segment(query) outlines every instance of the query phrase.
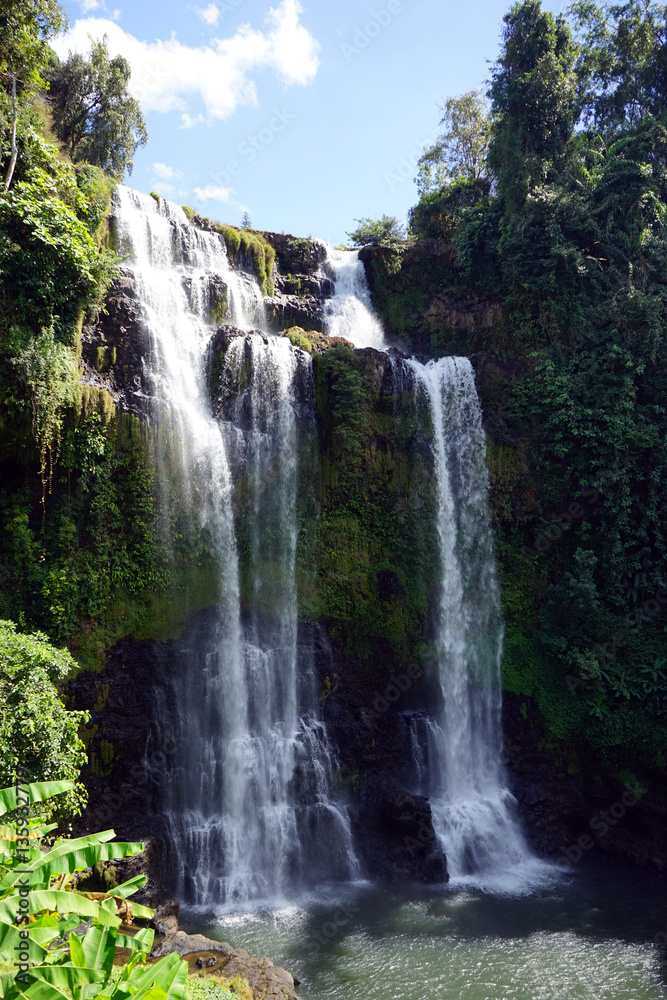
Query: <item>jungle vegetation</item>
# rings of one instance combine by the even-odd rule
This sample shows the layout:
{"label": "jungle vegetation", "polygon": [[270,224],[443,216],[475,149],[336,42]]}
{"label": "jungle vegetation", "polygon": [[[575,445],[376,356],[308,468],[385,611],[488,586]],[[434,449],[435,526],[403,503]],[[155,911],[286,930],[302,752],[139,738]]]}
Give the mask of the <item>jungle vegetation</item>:
{"label": "jungle vegetation", "polygon": [[493,509],[502,575],[506,626],[505,687],[523,698],[523,712],[538,709],[552,736],[572,741],[598,772],[633,764],[663,774],[667,756],[665,722],[667,715],[667,542],[663,509],[667,483],[667,70],[667,19],[665,6],[633,0],[619,4],[580,0],[559,18],[542,9],[539,0],[521,0],[505,16],[500,57],[493,66],[487,95],[475,92],[448,99],[441,109],[443,134],[421,157],[417,179],[420,199],[409,215],[413,246],[403,254],[399,268],[386,250],[366,251],[377,306],[388,326],[412,349],[431,354],[473,354],[488,432]]}

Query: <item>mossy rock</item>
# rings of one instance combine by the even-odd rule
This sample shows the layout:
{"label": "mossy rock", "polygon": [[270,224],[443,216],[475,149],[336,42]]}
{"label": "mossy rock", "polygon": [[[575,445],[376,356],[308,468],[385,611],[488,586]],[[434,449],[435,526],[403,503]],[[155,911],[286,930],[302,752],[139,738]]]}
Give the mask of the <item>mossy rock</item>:
{"label": "mossy rock", "polygon": [[293,326],[282,333],[287,337],[293,345],[301,348],[311,354],[321,354],[328,350],[341,345],[354,349],[354,345],[349,341],[341,337],[330,337],[325,334],[312,330],[307,332],[302,328],[298,326]]}

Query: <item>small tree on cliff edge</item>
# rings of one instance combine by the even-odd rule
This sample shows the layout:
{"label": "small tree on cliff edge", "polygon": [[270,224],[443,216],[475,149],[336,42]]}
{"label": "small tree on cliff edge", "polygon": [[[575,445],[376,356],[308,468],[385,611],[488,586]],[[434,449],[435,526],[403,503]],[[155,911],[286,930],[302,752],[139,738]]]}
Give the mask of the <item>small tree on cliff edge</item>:
{"label": "small tree on cliff edge", "polygon": [[135,151],[147,142],[148,135],[139,104],[128,92],[131,70],[128,61],[121,56],[109,59],[106,35],[103,41],[93,41],[89,58],[71,52],[66,62],[56,65],[49,75],[55,131],[74,161],[87,160],[121,179],[126,172],[131,173]]}
{"label": "small tree on cliff edge", "polygon": [[480,91],[474,90],[457,97],[449,97],[441,107],[442,115],[440,125],[445,127],[433,146],[426,148],[418,163],[417,185],[421,196],[441,189],[447,182],[460,180],[479,181],[487,177],[487,166],[486,162],[489,144],[491,123],[487,103]]}
{"label": "small tree on cliff edge", "polygon": [[406,240],[404,228],[395,217],[384,215],[378,219],[373,219],[366,217],[354,220],[360,224],[355,231],[345,233],[355,246],[377,246],[392,249],[396,249],[402,246]]}

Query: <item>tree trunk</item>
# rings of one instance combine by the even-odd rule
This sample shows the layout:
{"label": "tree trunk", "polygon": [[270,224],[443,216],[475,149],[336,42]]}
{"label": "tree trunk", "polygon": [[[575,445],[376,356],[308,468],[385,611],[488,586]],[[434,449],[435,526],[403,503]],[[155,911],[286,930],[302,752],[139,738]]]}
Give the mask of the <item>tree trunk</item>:
{"label": "tree trunk", "polygon": [[11,157],[7,172],[5,179],[5,189],[8,190],[12,180],[17,158],[18,149],[16,138],[18,113],[17,96],[17,80],[15,72],[12,76],[12,104],[13,114],[11,144]]}

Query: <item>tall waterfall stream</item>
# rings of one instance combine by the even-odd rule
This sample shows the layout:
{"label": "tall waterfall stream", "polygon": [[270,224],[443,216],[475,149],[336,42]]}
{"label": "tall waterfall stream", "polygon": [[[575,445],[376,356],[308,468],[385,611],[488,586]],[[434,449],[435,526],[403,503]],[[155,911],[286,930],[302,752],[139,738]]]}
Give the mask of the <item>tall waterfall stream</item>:
{"label": "tall waterfall stream", "polygon": [[[242,905],[252,901],[284,901],[315,879],[351,879],[358,873],[345,810],[331,795],[333,753],[318,715],[308,673],[298,669],[295,567],[296,547],[296,393],[299,377],[308,384],[310,359],[284,339],[252,333],[236,339],[226,353],[222,380],[235,402],[227,420],[214,419],[206,389],[206,354],[210,338],[210,291],[212,274],[227,287],[232,322],[243,331],[264,324],[263,301],[257,282],[231,268],[221,237],[196,230],[176,206],[121,188],[116,196],[119,244],[133,256],[131,265],[154,349],[149,360],[158,408],[175,436],[188,509],[209,533],[219,564],[218,616],[184,654],[181,669],[173,671],[169,706],[160,706],[162,712],[177,717],[183,737],[177,758],[168,773],[165,797],[170,867],[178,895],[194,904]],[[260,574],[253,575],[250,620],[242,620],[237,539],[232,505],[235,469],[248,475],[251,499],[250,530],[251,566],[274,562],[272,594],[262,594]],[[305,792],[297,802],[290,788],[298,769]],[[268,599],[273,604],[271,616],[261,613]],[[323,857],[321,843],[331,846]]]}
{"label": "tall waterfall stream", "polygon": [[[222,238],[196,230],[178,207],[119,187],[115,205],[118,234],[144,310],[152,350],[144,362],[153,392],[154,417],[171,443],[172,456],[164,470],[210,543],[218,565],[215,612],[175,648],[168,683],[157,696],[156,713],[177,716],[182,737],[163,787],[168,863],[179,899],[194,906],[191,929],[203,929],[197,913],[215,914],[207,932],[284,962],[303,978],[303,997],[411,998],[623,1000],[663,998],[652,948],[612,920],[613,904],[594,905],[603,897],[595,870],[580,883],[534,858],[524,840],[500,762],[500,665],[502,630],[487,494],[484,435],[472,368],[465,358],[391,360],[402,378],[412,380],[414,401],[430,428],[437,493],[436,513],[441,579],[435,616],[439,698],[430,713],[413,712],[406,755],[412,757],[416,793],[429,797],[435,830],[449,862],[450,886],[389,890],[363,882],[344,799],[336,787],[337,760],[319,711],[311,641],[298,624],[296,583],[298,428],[313,422],[311,358],[267,330],[262,295],[254,277],[231,267]],[[360,346],[388,350],[381,324],[373,314],[363,268],[356,254],[330,250],[325,266],[336,284],[325,310],[325,329]],[[230,342],[221,371],[222,412],[214,414],[206,381],[207,352],[214,328],[212,286],[227,288],[227,320],[246,333]],[[248,514],[241,539],[235,511],[235,491],[242,488]],[[243,578],[239,545],[249,550],[249,578]],[[241,612],[245,593],[250,612]]]}

